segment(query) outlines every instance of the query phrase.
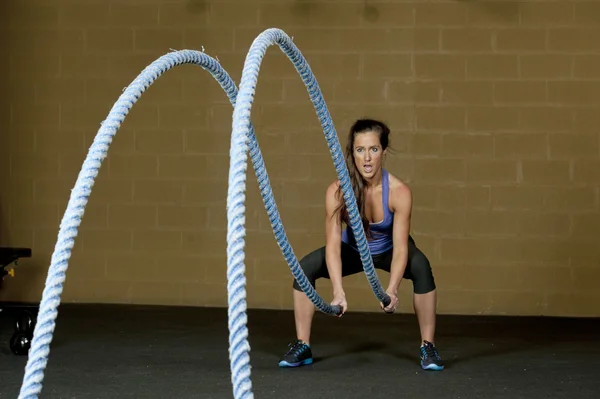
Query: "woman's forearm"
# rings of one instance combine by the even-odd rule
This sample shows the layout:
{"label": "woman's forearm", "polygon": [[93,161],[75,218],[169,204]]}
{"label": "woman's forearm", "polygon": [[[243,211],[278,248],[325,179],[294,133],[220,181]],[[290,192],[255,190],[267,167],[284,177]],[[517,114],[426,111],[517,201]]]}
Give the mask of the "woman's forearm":
{"label": "woman's forearm", "polygon": [[402,279],[407,265],[408,253],[408,249],[397,249],[393,254],[390,273],[389,285],[388,289],[396,294]]}
{"label": "woman's forearm", "polygon": [[328,270],[334,293],[334,295],[340,293],[344,292],[342,284],[342,273],[341,252],[338,244],[337,246],[331,245],[326,246],[326,265]]}

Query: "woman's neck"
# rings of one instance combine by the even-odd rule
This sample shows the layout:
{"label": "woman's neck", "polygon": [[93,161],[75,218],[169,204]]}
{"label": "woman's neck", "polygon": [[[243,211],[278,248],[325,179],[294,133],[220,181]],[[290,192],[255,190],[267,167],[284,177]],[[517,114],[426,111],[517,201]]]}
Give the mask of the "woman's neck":
{"label": "woman's neck", "polygon": [[382,184],[383,174],[383,169],[379,169],[379,170],[372,178],[368,178],[368,179],[363,177],[364,182],[365,180],[366,188],[367,190],[371,190],[378,187]]}

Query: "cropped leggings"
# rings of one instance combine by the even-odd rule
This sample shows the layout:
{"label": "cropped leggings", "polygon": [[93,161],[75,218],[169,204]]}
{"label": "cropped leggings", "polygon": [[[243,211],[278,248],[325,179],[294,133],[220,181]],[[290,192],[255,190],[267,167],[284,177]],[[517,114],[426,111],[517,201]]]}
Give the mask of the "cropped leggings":
{"label": "cropped leggings", "polygon": [[[412,280],[414,293],[419,294],[424,294],[433,291],[436,287],[431,267],[428,258],[419,250],[411,236],[409,238],[407,263],[403,278]],[[326,263],[326,247],[321,247],[308,254],[300,260],[300,265],[312,286],[315,287],[316,280],[320,278],[330,279]],[[342,241],[341,247],[342,277],[348,276],[364,271],[359,251]],[[374,268],[390,272],[393,255],[393,248],[383,253],[372,255]],[[296,280],[294,279],[293,287],[295,290],[302,291]]]}

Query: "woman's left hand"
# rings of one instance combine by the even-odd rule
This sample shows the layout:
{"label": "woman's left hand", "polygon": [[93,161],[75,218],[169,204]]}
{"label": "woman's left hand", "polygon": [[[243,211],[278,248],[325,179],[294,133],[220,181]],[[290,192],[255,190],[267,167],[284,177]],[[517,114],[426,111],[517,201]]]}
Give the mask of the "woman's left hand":
{"label": "woman's left hand", "polygon": [[388,290],[386,292],[390,298],[390,302],[388,306],[384,307],[383,303],[380,302],[380,307],[387,313],[394,313],[397,308],[398,304],[398,299],[396,294],[394,291]]}

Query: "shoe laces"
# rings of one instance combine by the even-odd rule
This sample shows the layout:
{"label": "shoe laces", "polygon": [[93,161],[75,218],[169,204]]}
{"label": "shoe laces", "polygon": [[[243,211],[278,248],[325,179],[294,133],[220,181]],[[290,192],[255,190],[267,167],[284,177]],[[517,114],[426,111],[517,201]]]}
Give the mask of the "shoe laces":
{"label": "shoe laces", "polygon": [[285,355],[286,356],[292,355],[296,356],[300,354],[306,348],[306,344],[299,340],[296,340],[295,342],[288,344],[289,349]]}
{"label": "shoe laces", "polygon": [[427,341],[424,341],[421,351],[424,357],[425,358],[429,358],[440,359],[440,357],[437,351],[437,350],[433,344]]}

